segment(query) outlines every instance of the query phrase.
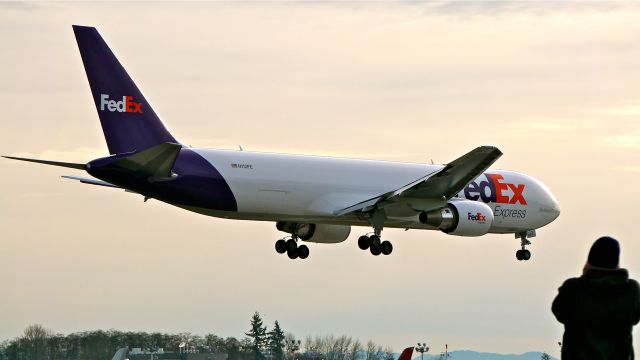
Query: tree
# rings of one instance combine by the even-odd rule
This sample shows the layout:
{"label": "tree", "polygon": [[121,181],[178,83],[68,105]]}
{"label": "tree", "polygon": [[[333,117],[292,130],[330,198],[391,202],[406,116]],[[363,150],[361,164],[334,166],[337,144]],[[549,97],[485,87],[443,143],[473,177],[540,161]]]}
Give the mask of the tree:
{"label": "tree", "polygon": [[6,340],[1,343],[0,344],[0,360],[4,360],[8,359],[7,350],[9,346],[9,342],[10,341]]}
{"label": "tree", "polygon": [[283,352],[284,345],[285,335],[284,331],[280,327],[278,322],[276,319],[273,330],[269,331],[267,339],[268,347],[272,355],[275,360],[284,360],[284,350]]}
{"label": "tree", "polygon": [[360,358],[360,354],[363,349],[360,340],[356,339],[351,345],[351,347],[349,350],[349,354],[348,359],[351,360],[357,360]]}
{"label": "tree", "polygon": [[252,341],[251,351],[252,351],[255,360],[259,360],[263,359],[262,349],[265,347],[266,337],[266,326],[264,326],[260,314],[256,311],[252,317],[250,323],[251,329],[245,335],[249,337]]}
{"label": "tree", "polygon": [[214,334],[207,334],[204,338],[205,344],[208,349],[212,352],[215,353],[224,352],[225,344],[223,339]]}
{"label": "tree", "polygon": [[551,356],[545,352],[541,354],[541,360],[551,360]]}
{"label": "tree", "polygon": [[52,333],[46,329],[42,325],[36,324],[27,327],[24,331],[22,339],[25,344],[22,348],[26,349],[25,354],[28,359],[37,360],[43,360],[48,358],[47,349],[47,342]]}
{"label": "tree", "polygon": [[[231,337],[223,339],[214,334],[200,335],[188,333],[165,334],[167,333],[127,332],[112,330],[97,330],[77,332],[66,335],[53,333],[40,325],[31,325],[25,330],[23,335],[12,340],[0,342],[0,360],[109,360],[118,349],[125,346],[154,350],[161,347],[167,352],[178,352],[180,342],[188,342],[190,350],[221,352],[226,352],[229,360],[265,360],[266,351],[270,351],[273,360],[339,360],[393,360],[393,354],[390,348],[378,345],[371,341],[365,344],[359,340],[346,335],[338,336],[330,335],[316,336],[307,336],[303,345],[293,334],[284,332],[278,321],[275,321],[273,329],[268,332],[259,313],[255,312],[251,319],[251,328],[241,340]],[[543,355],[543,360],[552,359]],[[304,352],[297,353],[298,349]]]}
{"label": "tree", "polygon": [[239,360],[242,358],[242,354],[241,343],[236,338],[232,337],[227,337],[224,341],[224,350],[228,356],[228,360]]}
{"label": "tree", "polygon": [[388,360],[394,360],[393,348],[392,350],[392,348],[387,346],[387,347],[384,348],[382,355],[383,359]]}
{"label": "tree", "polygon": [[368,341],[366,347],[366,360],[378,360],[377,353],[378,352],[377,345],[372,341]]}

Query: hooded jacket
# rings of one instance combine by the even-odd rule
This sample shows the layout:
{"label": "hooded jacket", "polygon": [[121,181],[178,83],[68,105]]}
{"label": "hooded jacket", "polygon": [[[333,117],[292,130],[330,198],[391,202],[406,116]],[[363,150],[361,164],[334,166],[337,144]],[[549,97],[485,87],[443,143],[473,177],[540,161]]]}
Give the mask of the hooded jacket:
{"label": "hooded jacket", "polygon": [[559,289],[559,293],[553,302],[552,310],[558,321],[565,325],[565,332],[563,338],[562,359],[569,360],[581,359],[600,360],[610,359],[621,360],[634,359],[632,339],[632,327],[640,321],[640,287],[635,280],[629,279],[627,269],[607,269],[590,267],[581,277],[568,279]]}

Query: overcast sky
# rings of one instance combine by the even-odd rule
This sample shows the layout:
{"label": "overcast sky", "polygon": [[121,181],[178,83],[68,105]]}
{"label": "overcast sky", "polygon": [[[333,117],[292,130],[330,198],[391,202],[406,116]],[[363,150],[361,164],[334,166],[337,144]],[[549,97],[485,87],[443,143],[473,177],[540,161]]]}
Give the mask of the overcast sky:
{"label": "overcast sky", "polygon": [[637,234],[640,166],[640,8],[626,3],[400,3],[352,2],[146,3],[0,3],[0,154],[21,154],[65,161],[85,161],[108,154],[70,25],[95,25],[177,139],[193,146],[330,155],[417,162],[447,162],[484,143],[498,146],[505,154],[494,166],[526,173],[543,181],[561,202],[562,214],[556,222],[540,230],[533,242],[531,262],[517,262],[514,255],[519,243],[512,235],[489,235],[479,238],[452,237],[437,232],[385,230],[385,236],[394,242],[393,256],[375,258],[357,248],[356,238],[368,228],[354,228],[348,241],[337,245],[312,245],[307,261],[291,261],[273,250],[274,241],[282,237],[273,224],[209,218],[120,191],[89,186],[62,179],[59,175],[82,175],[73,170],[0,160],[0,339],[14,338],[29,324],[38,323],[62,333],[94,329],[109,329],[205,333],[242,337],[254,310],[263,313],[269,326],[277,319],[284,329],[302,337],[308,334],[345,334],[401,349],[418,341],[428,343],[436,354],[445,348],[518,353],[533,350],[555,354],[563,331],[550,312],[551,301],[565,278],[579,275],[592,241],[602,235],[613,235],[622,243],[622,264],[636,278],[640,273],[640,240]]}

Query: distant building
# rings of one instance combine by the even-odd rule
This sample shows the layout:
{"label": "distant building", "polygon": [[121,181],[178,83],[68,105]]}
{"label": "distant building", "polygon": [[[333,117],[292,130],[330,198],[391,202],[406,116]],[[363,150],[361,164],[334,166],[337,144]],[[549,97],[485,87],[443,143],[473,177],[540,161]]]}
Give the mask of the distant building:
{"label": "distant building", "polygon": [[127,357],[130,360],[149,360],[153,358],[155,360],[228,360],[228,353],[188,353],[162,352],[153,353],[137,348],[132,348]]}
{"label": "distant building", "polygon": [[155,354],[164,354],[164,352],[163,348],[159,348],[156,350],[152,352],[148,350],[144,350],[140,348],[133,348],[129,351],[129,355],[135,355],[148,354],[146,355]]}
{"label": "distant building", "polygon": [[189,360],[227,360],[228,356],[226,353],[197,353],[193,354],[186,354],[188,355],[186,359]]}

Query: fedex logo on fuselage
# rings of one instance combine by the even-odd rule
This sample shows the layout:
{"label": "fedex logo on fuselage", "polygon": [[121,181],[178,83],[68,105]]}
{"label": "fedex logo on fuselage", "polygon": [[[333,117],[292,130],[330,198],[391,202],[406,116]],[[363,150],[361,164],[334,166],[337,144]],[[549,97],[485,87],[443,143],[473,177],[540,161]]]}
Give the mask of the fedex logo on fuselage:
{"label": "fedex logo on fuselage", "polygon": [[[464,195],[466,199],[476,201],[480,199],[485,203],[490,203],[517,204],[528,205],[523,193],[526,184],[519,184],[505,183],[502,175],[496,174],[484,174],[487,180],[478,183],[475,181],[471,182],[464,190]],[[512,194],[510,197],[507,190],[511,190]]]}
{"label": "fedex logo on fuselage", "polygon": [[142,114],[142,102],[134,102],[132,96],[123,96],[122,100],[118,101],[114,100],[110,100],[108,94],[101,94],[100,99],[100,111],[119,112],[134,113],[138,113]]}
{"label": "fedex logo on fuselage", "polygon": [[473,214],[469,212],[468,213],[468,220],[480,222],[485,222],[486,220],[486,216],[479,212],[477,214]]}

